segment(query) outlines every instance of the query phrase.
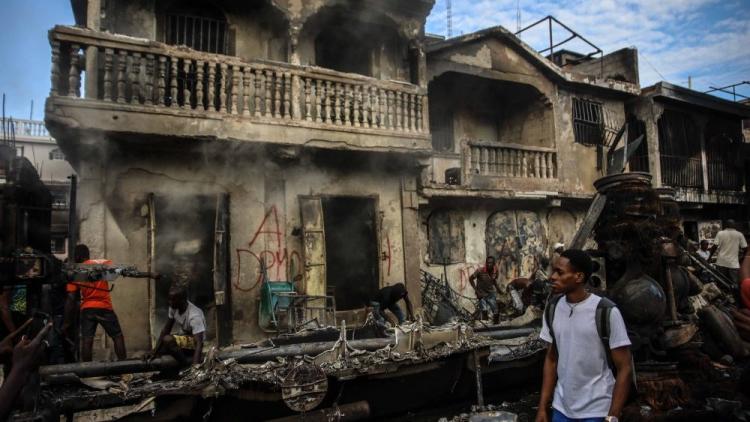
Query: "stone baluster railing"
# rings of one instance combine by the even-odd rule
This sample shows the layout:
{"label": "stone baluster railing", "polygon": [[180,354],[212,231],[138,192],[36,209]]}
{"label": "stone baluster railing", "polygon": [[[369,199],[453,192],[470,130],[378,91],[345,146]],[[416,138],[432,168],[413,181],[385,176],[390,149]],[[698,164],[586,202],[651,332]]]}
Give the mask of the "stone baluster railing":
{"label": "stone baluster railing", "polygon": [[531,147],[520,145],[492,142],[470,141],[467,149],[469,156],[467,162],[470,174],[477,175],[496,176],[514,178],[552,179],[557,178],[557,167],[556,152],[554,148]]}
{"label": "stone baluster railing", "polygon": [[22,136],[27,137],[50,138],[50,136],[43,121],[30,120],[26,119],[8,119],[8,124],[12,124],[12,133],[18,137]]}
{"label": "stone baluster railing", "polygon": [[51,71],[51,95],[81,98],[80,85],[84,70],[83,56],[89,47],[97,47],[101,57],[101,88],[87,99],[140,107],[167,108],[178,111],[226,114],[239,119],[246,118],[266,120],[297,121],[308,124],[419,135],[428,135],[426,90],[414,85],[376,79],[319,68],[302,67],[283,63],[259,61],[246,62],[234,57],[204,53],[110,34],[88,32],[68,26],[51,31],[52,62]]}

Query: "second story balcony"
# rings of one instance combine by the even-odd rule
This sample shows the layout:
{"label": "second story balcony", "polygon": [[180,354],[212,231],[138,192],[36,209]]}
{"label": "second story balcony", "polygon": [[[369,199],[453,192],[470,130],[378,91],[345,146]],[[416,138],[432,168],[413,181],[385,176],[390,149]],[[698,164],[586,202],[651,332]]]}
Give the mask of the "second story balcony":
{"label": "second story balcony", "polygon": [[303,66],[265,60],[244,60],[237,57],[208,53],[148,40],[73,27],[59,26],[50,31],[52,54],[51,91],[47,106],[48,124],[132,135],[210,138],[318,147],[410,152],[431,150],[430,143],[426,89],[413,84],[383,80],[311,66]]}

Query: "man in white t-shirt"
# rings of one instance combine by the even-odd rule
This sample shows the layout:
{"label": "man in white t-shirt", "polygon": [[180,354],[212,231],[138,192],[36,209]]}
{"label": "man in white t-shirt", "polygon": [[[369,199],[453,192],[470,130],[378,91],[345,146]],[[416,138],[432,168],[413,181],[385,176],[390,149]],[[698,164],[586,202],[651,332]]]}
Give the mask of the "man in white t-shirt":
{"label": "man in white t-shirt", "polygon": [[[185,289],[174,285],[170,290],[168,299],[169,305],[168,320],[163,329],[153,351],[147,358],[151,358],[166,353],[170,354],[182,364],[189,364],[188,356],[192,356],[192,363],[201,363],[203,343],[206,329],[206,324],[203,311],[187,299],[187,293]],[[175,322],[181,330],[180,334],[171,334]]]}
{"label": "man in white t-shirt", "polygon": [[696,252],[699,256],[707,262],[709,261],[711,254],[709,248],[709,241],[705,239],[704,239],[700,241],[700,246],[698,250]]}
{"label": "man in white t-shirt", "polygon": [[724,229],[718,232],[714,241],[714,249],[713,254],[717,255],[716,262],[717,270],[733,282],[738,279],[740,266],[739,261],[739,257],[742,251],[747,248],[747,243],[743,234],[736,230],[736,226],[734,220],[727,220]]}
{"label": "man in white t-shirt", "polygon": [[607,354],[596,326],[596,310],[602,298],[586,291],[585,286],[592,271],[592,261],[586,253],[580,250],[565,250],[553,264],[551,278],[553,293],[563,295],[556,303],[555,311],[552,315],[552,331],[544,319],[540,338],[549,343],[544,365],[543,380],[536,422],[549,422],[548,408],[552,400],[552,422],[579,421],[617,421],[627,398],[632,380],[632,363],[630,351],[630,343],[622,316],[616,307],[609,309],[609,354],[617,375],[610,369]]}

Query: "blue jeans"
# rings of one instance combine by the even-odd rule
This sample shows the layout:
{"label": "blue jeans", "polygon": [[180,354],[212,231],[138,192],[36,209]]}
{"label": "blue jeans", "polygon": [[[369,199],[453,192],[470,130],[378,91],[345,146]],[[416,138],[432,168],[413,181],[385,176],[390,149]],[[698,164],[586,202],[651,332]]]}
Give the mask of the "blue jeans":
{"label": "blue jeans", "polygon": [[562,413],[557,410],[553,408],[552,411],[552,422],[603,422],[605,417],[584,418],[580,418],[576,419],[572,418],[569,418]]}
{"label": "blue jeans", "polygon": [[[382,309],[380,303],[372,300],[371,305],[373,308],[373,313],[376,319],[378,324],[384,325],[386,317],[385,313],[385,309]],[[394,303],[388,309],[395,315],[401,325],[405,320],[405,316],[402,310],[398,304]]]}
{"label": "blue jeans", "polygon": [[490,311],[493,315],[498,312],[497,301],[496,299],[497,295],[495,291],[479,299],[479,309],[483,311]]}

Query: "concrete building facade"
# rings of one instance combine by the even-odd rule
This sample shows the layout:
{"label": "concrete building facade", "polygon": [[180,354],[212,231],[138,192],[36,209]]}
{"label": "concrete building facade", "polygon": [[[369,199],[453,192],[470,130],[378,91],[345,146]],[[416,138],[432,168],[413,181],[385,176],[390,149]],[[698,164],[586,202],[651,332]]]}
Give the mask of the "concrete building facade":
{"label": "concrete building facade", "polygon": [[[427,56],[433,153],[420,179],[421,206],[419,210],[422,269],[436,276],[445,276],[455,291],[468,298],[475,296],[468,279],[475,270],[483,266],[486,256],[491,255],[498,260],[502,281],[530,276],[542,257],[550,257],[554,243],[569,244],[594,194],[593,182],[607,172],[605,153],[625,122],[625,103],[639,95],[638,83],[613,78],[608,74],[589,74],[560,68],[539,54],[501,26],[427,45]],[[632,61],[605,58],[608,73],[633,75]],[[622,51],[612,54],[623,56]]]}
{"label": "concrete building facade", "polygon": [[398,2],[303,1],[193,2],[91,0],[73,3],[79,27],[57,27],[50,31],[52,50],[52,91],[46,105],[46,123],[80,176],[78,204],[80,240],[91,248],[92,255],[166,274],[165,281],[123,280],[111,294],[131,352],[149,349],[166,316],[166,294],[171,281],[187,283],[192,301],[206,311],[209,341],[216,344],[249,342],[276,332],[261,309],[264,280],[290,282],[297,292],[311,296],[329,295],[335,299],[336,319],[354,323],[363,319],[362,305],[382,286],[405,281],[410,290],[419,292],[416,180],[420,173],[420,161],[430,153],[425,57],[420,38],[432,1]]}
{"label": "concrete building facade", "polygon": [[628,106],[631,133],[641,133],[645,135],[645,140],[631,161],[629,167],[631,171],[645,171],[654,174],[654,186],[674,189],[683,220],[683,228],[687,237],[695,241],[706,239],[711,240],[722,225],[722,220],[733,219],[739,222],[748,220],[748,199],[747,192],[748,170],[747,140],[743,131],[743,120],[750,116],[750,108],[746,105],[664,82],[643,89],[643,94]]}
{"label": "concrete building facade", "polygon": [[28,159],[36,169],[42,181],[50,191],[53,197],[53,204],[51,234],[52,241],[51,250],[58,258],[63,259],[67,256],[67,245],[69,210],[70,176],[76,174],[66,158],[64,154],[47,130],[43,121],[20,119],[8,119],[8,133],[13,133],[15,147],[19,155]]}

